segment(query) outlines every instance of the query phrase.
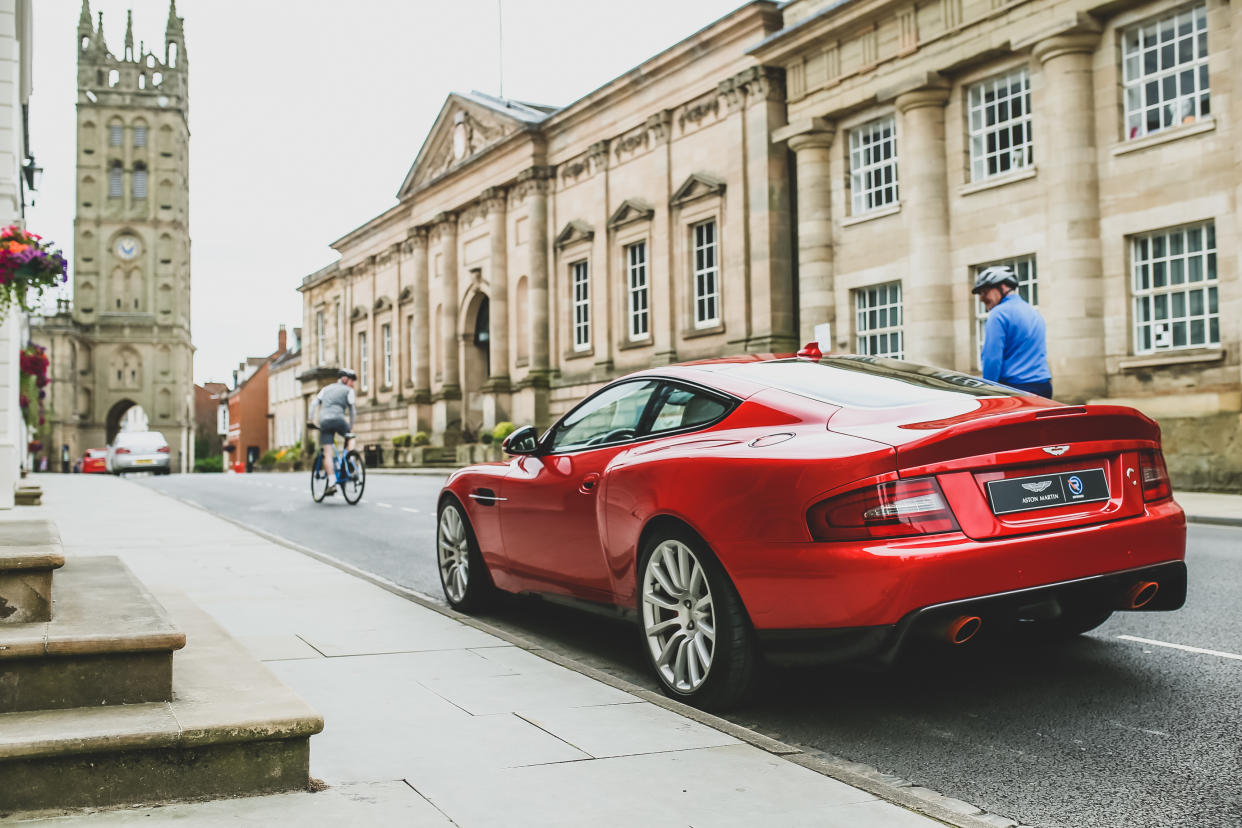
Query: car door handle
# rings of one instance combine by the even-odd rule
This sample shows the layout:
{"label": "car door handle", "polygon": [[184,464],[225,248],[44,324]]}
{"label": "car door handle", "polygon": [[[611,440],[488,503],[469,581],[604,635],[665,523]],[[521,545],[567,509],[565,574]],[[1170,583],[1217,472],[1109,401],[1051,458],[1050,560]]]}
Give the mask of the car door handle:
{"label": "car door handle", "polygon": [[596,473],[590,473],[583,478],[580,484],[580,492],[587,494],[593,493],[600,479],[600,474]]}

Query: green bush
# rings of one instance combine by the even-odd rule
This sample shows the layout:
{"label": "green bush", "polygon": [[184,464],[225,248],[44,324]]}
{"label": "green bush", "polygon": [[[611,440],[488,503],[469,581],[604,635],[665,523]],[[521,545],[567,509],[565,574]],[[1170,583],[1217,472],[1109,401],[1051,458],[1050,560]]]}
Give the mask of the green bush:
{"label": "green bush", "polygon": [[392,438],[392,445],[395,447],[409,447],[412,443],[412,435],[407,433],[397,435]]}
{"label": "green bush", "polygon": [[222,456],[218,456],[202,457],[196,458],[194,466],[194,472],[201,472],[205,473],[212,472],[223,472]]}
{"label": "green bush", "polygon": [[262,454],[257,464],[265,468],[271,468],[277,462],[276,451],[270,449]]}
{"label": "green bush", "polygon": [[417,431],[412,437],[412,446],[426,446],[430,444],[430,438],[426,431]]}
{"label": "green bush", "polygon": [[515,424],[511,422],[505,421],[496,424],[491,434],[493,441],[500,445],[516,428]]}

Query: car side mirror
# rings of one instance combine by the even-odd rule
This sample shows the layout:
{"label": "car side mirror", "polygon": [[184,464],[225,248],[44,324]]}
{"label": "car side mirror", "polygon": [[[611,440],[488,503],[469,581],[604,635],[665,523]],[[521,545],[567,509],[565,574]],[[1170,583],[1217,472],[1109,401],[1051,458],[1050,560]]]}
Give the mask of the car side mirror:
{"label": "car side mirror", "polygon": [[539,450],[538,435],[534,427],[528,425],[513,431],[502,443],[501,449],[508,455],[535,455]]}

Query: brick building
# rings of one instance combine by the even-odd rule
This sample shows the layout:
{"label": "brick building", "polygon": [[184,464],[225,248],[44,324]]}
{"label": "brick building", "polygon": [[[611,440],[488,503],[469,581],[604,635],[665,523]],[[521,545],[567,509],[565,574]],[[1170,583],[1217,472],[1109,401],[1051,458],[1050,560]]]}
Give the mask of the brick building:
{"label": "brick building", "polygon": [[277,350],[265,357],[252,357],[241,363],[234,373],[234,387],[221,397],[220,404],[225,413],[222,419],[224,462],[225,468],[240,472],[251,472],[261,456],[270,448],[269,435],[269,372],[271,364],[285,354],[287,349],[287,332],[283,325],[279,329]]}

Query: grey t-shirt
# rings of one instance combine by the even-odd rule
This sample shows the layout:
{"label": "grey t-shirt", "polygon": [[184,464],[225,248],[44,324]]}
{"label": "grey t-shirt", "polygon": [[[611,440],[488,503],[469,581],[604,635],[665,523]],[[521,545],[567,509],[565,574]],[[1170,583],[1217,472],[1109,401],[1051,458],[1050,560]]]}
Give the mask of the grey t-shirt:
{"label": "grey t-shirt", "polygon": [[322,408],[319,418],[320,423],[327,421],[343,421],[352,426],[356,415],[355,391],[342,382],[336,382],[321,389],[311,406],[310,417],[313,418],[317,409]]}

